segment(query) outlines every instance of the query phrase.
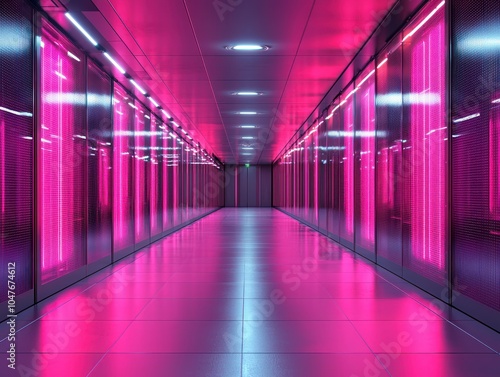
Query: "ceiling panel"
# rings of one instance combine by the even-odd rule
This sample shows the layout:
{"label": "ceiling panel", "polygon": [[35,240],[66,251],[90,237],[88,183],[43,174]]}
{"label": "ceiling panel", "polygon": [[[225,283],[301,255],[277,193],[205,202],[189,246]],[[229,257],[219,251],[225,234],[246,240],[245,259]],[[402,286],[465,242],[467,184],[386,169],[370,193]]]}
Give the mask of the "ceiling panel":
{"label": "ceiling panel", "polygon": [[108,0],[130,32],[138,42],[144,54],[149,55],[199,55],[199,50],[192,29],[189,18],[186,12],[183,0],[170,0],[166,1],[160,0],[146,1],[138,1]]}
{"label": "ceiling panel", "polygon": [[262,51],[260,55],[242,56],[205,56],[204,59],[210,79],[219,81],[226,80],[246,81],[251,80],[260,81],[267,80],[278,81],[287,80],[291,68],[294,60],[294,56],[276,56],[268,55]]}
{"label": "ceiling panel", "polygon": [[289,79],[293,81],[300,81],[309,80],[316,81],[325,80],[331,83],[338,78],[346,66],[345,62],[337,56],[304,55],[296,57],[293,65]]}
{"label": "ceiling panel", "polygon": [[199,103],[207,103],[215,105],[215,101],[210,83],[209,81],[180,81],[168,86],[172,93],[178,101],[180,103],[190,103],[194,104]]}
{"label": "ceiling panel", "polygon": [[208,80],[204,65],[201,56],[165,55],[161,56],[157,55],[149,55],[149,58],[153,66],[164,81],[168,84],[172,84],[181,81],[185,81]]}
{"label": "ceiling panel", "polygon": [[332,85],[331,81],[289,81],[286,86],[281,103],[298,103],[306,106],[312,111]]}
{"label": "ceiling panel", "polygon": [[397,0],[369,0],[345,2],[336,2],[329,0],[316,0],[309,24],[303,38],[303,42],[300,48],[299,55],[335,55],[341,57],[346,65],[374,30],[396,1]]}

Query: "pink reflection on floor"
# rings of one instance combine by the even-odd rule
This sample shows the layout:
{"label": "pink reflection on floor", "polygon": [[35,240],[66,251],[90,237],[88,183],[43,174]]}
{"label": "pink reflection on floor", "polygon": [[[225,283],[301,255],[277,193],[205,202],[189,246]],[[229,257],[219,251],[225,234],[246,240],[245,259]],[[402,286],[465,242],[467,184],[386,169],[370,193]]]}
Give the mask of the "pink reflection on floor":
{"label": "pink reflection on floor", "polygon": [[[391,376],[448,375],[469,377],[475,362],[485,363],[480,369],[496,371],[500,366],[500,342],[491,342],[496,332],[488,331],[488,345],[482,342],[484,333],[463,330],[448,320],[452,309],[445,310],[422,292],[391,274],[378,270],[370,263],[275,209],[226,208],[214,213],[130,256],[23,313],[18,320],[27,321],[17,336],[19,363],[30,368],[40,365],[36,371],[40,376],[67,376],[69,365],[74,376],[135,376],[139,369],[143,375],[201,376],[328,376],[333,369],[336,376]],[[459,318],[468,324],[476,322],[462,314]],[[460,368],[451,365],[460,353]],[[0,343],[0,351],[7,352],[6,340]]]}

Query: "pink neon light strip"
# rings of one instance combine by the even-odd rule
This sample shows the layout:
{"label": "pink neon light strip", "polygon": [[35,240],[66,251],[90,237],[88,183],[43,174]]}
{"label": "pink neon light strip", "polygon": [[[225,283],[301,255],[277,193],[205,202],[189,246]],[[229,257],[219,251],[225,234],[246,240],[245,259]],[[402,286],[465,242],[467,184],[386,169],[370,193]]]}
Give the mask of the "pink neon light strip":
{"label": "pink neon light strip", "polygon": [[344,210],[345,222],[344,227],[345,231],[344,235],[350,238],[353,236],[354,232],[354,132],[353,109],[353,98],[351,95],[345,102],[344,113],[344,129],[345,133],[344,140],[345,145],[344,164]]}
{"label": "pink neon light strip", "polygon": [[360,240],[361,245],[369,249],[373,248],[375,240],[375,156],[375,82],[370,73],[367,79],[362,81],[361,88],[358,92],[360,101],[361,131],[360,171],[360,184],[361,192],[360,205],[361,209],[360,214],[361,235]]}
{"label": "pink neon light strip", "polygon": [[[151,149],[149,165],[150,167],[150,180],[149,184],[150,192],[150,214],[151,234],[155,235],[161,232],[161,225],[158,221],[158,177],[158,171],[159,167],[158,162],[158,154],[157,147],[158,145],[157,140],[158,136],[152,135],[150,139],[150,143]],[[155,123],[153,120],[151,123],[151,129],[156,132],[157,128]]]}
{"label": "pink neon light strip", "polygon": [[446,164],[446,147],[447,129],[445,121],[445,79],[444,13],[441,9],[439,16],[434,19],[434,24],[428,26],[421,36],[415,33],[410,46],[411,56],[411,93],[438,93],[441,100],[437,104],[417,103],[411,105],[411,152],[411,162],[412,170],[410,192],[411,190],[411,248],[413,257],[441,269],[445,267],[446,225]]}
{"label": "pink neon light strip", "polygon": [[489,207],[491,219],[496,220],[500,220],[500,154],[499,150],[500,142],[500,111],[497,109],[491,110],[489,130],[489,171]]}
{"label": "pink neon light strip", "polygon": [[5,152],[6,148],[5,141],[5,124],[2,114],[2,117],[0,125],[0,179],[1,201],[1,210],[3,216],[6,211],[5,206],[5,197],[6,193],[5,178],[5,171],[6,167],[5,160]]}

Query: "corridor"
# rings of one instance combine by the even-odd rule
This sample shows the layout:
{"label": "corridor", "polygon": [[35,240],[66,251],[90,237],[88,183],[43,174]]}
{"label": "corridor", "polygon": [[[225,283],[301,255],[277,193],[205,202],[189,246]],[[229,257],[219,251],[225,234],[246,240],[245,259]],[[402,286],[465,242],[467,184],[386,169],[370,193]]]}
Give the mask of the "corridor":
{"label": "corridor", "polygon": [[[500,369],[500,334],[436,299],[279,211],[271,208],[224,208],[202,219],[85,279],[19,314],[17,321],[17,369],[13,375],[34,376],[187,376],[352,377],[379,376],[410,377],[414,376],[443,377],[497,376]],[[4,356],[9,348],[7,323],[3,321],[1,349]]]}

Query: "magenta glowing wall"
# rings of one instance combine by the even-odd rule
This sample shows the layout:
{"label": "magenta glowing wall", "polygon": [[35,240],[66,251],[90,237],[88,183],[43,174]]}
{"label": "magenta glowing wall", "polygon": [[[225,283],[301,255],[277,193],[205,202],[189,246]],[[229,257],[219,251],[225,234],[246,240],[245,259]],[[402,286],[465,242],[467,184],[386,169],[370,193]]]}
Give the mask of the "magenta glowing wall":
{"label": "magenta glowing wall", "polygon": [[339,134],[343,143],[340,163],[341,185],[341,212],[340,231],[341,243],[345,243],[347,246],[351,246],[354,241],[354,208],[355,204],[354,199],[354,161],[355,157],[354,152],[354,89],[355,88],[351,87],[346,90],[346,94],[341,99],[341,104],[340,111],[342,115],[342,125]]}
{"label": "magenta glowing wall", "polygon": [[151,122],[151,129],[152,133],[150,141],[150,169],[149,173],[150,181],[150,219],[151,237],[161,234],[163,230],[163,191],[162,150],[162,139],[163,135],[162,128],[163,126],[161,121],[155,118]]}
{"label": "magenta glowing wall", "polygon": [[135,233],[135,241],[136,247],[145,241],[149,241],[150,233],[149,206],[149,175],[148,173],[150,161],[150,151],[149,146],[151,138],[150,125],[150,117],[146,109],[136,102],[134,125],[134,211]]}
{"label": "magenta glowing wall", "polygon": [[[496,94],[491,102],[494,102],[490,112],[489,137],[489,206],[490,218],[496,221],[500,221],[500,108],[500,93]],[[500,236],[500,230],[493,230],[492,232],[498,236]]]}
{"label": "magenta glowing wall", "polygon": [[441,284],[446,269],[447,207],[447,150],[448,130],[446,118],[446,100],[445,93],[446,63],[444,8],[440,8],[423,26],[418,27],[429,13],[422,13],[405,31],[404,35],[410,36],[403,42],[404,76],[403,101],[406,125],[403,132],[405,139],[404,147],[405,162],[409,168],[405,183],[405,197],[406,219],[410,224],[407,228],[408,248],[404,267]]}
{"label": "magenta glowing wall", "polygon": [[85,234],[86,219],[85,158],[87,151],[86,142],[85,111],[85,67],[84,58],[80,51],[54,30],[44,21],[42,25],[41,48],[41,94],[39,144],[39,194],[40,254],[40,281],[44,284],[78,269],[85,264],[86,241]]}
{"label": "magenta glowing wall", "polygon": [[88,132],[87,173],[87,264],[101,261],[96,268],[101,267],[104,258],[109,264],[111,260],[112,242],[112,181],[113,177],[112,162],[113,153],[112,144],[112,83],[110,77],[106,75],[93,63],[89,62],[87,70],[87,128]]}
{"label": "magenta glowing wall", "polygon": [[114,149],[113,160],[113,220],[114,254],[134,247],[134,204],[133,191],[134,187],[133,182],[133,161],[134,145],[133,130],[135,110],[131,105],[134,105],[134,101],[119,85],[115,84],[114,96],[113,100],[114,108],[113,120],[114,128],[114,136],[113,145]]}
{"label": "magenta glowing wall", "polygon": [[374,255],[375,253],[375,170],[376,148],[375,125],[375,68],[372,63],[361,75],[355,96],[357,105],[356,109],[359,113],[356,118],[359,123],[356,127],[356,145],[358,146],[357,157],[358,161],[357,166],[356,199],[358,202],[357,219],[356,240],[356,248],[362,248]]}
{"label": "magenta glowing wall", "polygon": [[19,1],[2,1],[0,16],[0,35],[3,41],[19,41],[19,43],[0,43],[0,247],[0,281],[4,282],[0,294],[0,313],[7,314],[8,291],[7,287],[9,263],[15,263],[16,267],[15,283],[16,303],[16,311],[22,310],[25,306],[21,297],[30,295],[32,301],[34,259],[33,254],[33,225],[34,215],[33,208],[34,186],[33,178],[34,160],[34,107],[33,74],[34,61],[32,13],[30,7],[19,7]]}

